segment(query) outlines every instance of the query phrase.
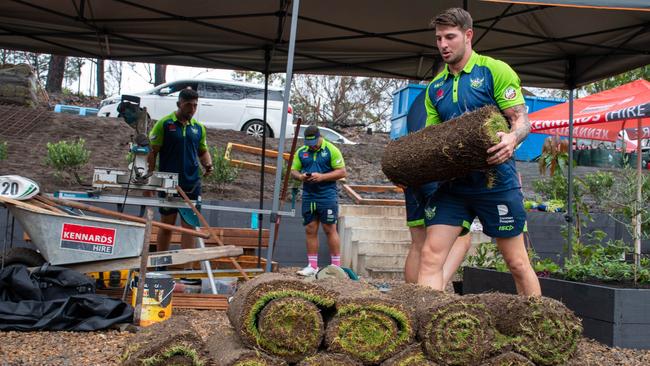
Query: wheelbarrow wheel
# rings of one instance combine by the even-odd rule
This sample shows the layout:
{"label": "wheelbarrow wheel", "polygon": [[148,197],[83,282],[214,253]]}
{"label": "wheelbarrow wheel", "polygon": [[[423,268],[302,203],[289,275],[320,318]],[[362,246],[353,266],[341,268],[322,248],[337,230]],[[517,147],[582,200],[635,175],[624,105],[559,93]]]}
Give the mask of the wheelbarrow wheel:
{"label": "wheelbarrow wheel", "polygon": [[35,250],[27,248],[22,248],[18,247],[16,248],[12,248],[7,251],[3,257],[1,252],[0,255],[0,263],[4,263],[5,267],[12,265],[24,265],[28,267],[34,267],[43,265],[45,262],[45,260],[40,253]]}

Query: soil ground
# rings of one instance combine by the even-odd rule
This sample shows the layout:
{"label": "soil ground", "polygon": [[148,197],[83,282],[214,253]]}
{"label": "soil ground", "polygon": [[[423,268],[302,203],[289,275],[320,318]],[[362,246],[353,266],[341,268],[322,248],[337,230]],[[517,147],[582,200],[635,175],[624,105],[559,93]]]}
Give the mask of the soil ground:
{"label": "soil ground", "polygon": [[[81,175],[89,185],[93,167],[126,167],[126,154],[132,130],[120,119],[75,116],[41,111],[39,113],[26,109],[18,112],[24,117],[20,126],[0,129],[0,142],[8,141],[8,159],[0,162],[0,175],[17,174],[30,178],[38,182],[43,192],[52,192],[59,189],[82,190],[89,188],[56,176],[53,170],[44,163],[47,142],[70,141],[80,137],[86,139],[86,145],[91,152],[90,162],[81,170]],[[126,344],[135,336],[132,332],[106,331],[81,333],[67,332],[0,332],[0,365],[116,365]],[[358,133],[350,137],[361,144],[340,146],[346,162],[348,174],[347,182],[358,184],[390,184],[382,172],[379,161],[389,137],[381,134],[369,135]],[[610,348],[584,338],[580,343],[578,354],[569,365],[650,365],[650,351]],[[256,171],[242,170],[237,180],[220,191],[207,185],[204,190],[204,197],[210,199],[253,201],[259,200],[260,174]],[[178,311],[190,314],[202,337],[207,337],[211,332],[227,323],[226,313],[215,311]],[[224,148],[229,141],[261,147],[261,141],[236,131],[220,130],[208,130],[208,144]],[[533,197],[531,181],[539,177],[536,163],[518,163],[518,169],[522,175],[525,195]],[[266,173],[264,197],[268,199],[272,197],[274,176]],[[255,161],[250,155],[235,153],[233,158]],[[577,175],[602,168],[578,167]],[[267,148],[277,150],[277,139],[269,139]],[[0,110],[6,118],[6,106],[0,106]],[[348,197],[341,194],[342,202],[350,202]],[[266,164],[274,164],[276,160],[272,159]]]}

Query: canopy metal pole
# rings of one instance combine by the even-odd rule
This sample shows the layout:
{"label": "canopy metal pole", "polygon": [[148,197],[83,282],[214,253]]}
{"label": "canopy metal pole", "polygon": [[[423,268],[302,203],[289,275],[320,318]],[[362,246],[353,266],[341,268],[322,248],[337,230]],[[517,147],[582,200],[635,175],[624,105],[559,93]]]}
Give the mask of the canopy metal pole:
{"label": "canopy metal pole", "polygon": [[273,199],[271,213],[271,220],[269,240],[267,251],[267,256],[266,271],[271,273],[272,267],[272,262],[274,241],[276,226],[272,224],[277,221],[277,213],[279,209],[279,195],[281,184],[282,169],[284,161],[283,157],[288,109],[292,79],[296,34],[300,0],[293,0],[291,18],[291,23],[289,45],[287,57],[287,61],[286,78],[284,92],[284,98],[282,110],[282,119],[279,139],[277,160],[274,187]]}
{"label": "canopy metal pole", "polygon": [[641,118],[637,118],[637,145],[636,149],[637,157],[637,180],[636,203],[636,207],[637,213],[635,219],[634,255],[635,265],[637,269],[640,265],[641,247],[642,221],[641,213],[642,197],[642,156],[641,137],[642,133],[641,128],[642,122]]}
{"label": "canopy metal pole", "polygon": [[573,214],[573,138],[574,127],[573,118],[574,107],[573,104],[574,89],[572,86],[569,91],[569,129],[568,160],[568,172],[567,176],[568,182],[567,214],[566,216],[567,226],[567,230],[568,252],[570,258],[573,254],[573,221],[574,223]]}
{"label": "canopy metal pole", "polygon": [[[261,159],[260,176],[259,208],[264,209],[264,194],[265,178],[266,156],[266,140],[268,136],[266,132],[267,120],[268,99],[269,73],[271,54],[269,48],[265,48],[265,55],[264,80],[263,122],[264,126],[263,130],[262,149]],[[262,239],[263,215],[260,213],[257,218],[258,234],[257,268],[261,268],[261,245]]]}

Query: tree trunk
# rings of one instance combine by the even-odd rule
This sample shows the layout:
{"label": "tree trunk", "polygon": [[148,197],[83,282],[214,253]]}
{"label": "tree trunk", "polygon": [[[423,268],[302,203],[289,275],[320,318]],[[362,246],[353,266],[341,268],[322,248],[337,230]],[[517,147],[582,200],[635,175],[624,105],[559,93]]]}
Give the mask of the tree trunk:
{"label": "tree trunk", "polygon": [[102,98],[106,96],[105,89],[105,60],[103,59],[98,59],[96,60],[97,66],[96,75],[97,81],[96,79],[97,91],[97,96]]}
{"label": "tree trunk", "polygon": [[66,56],[52,55],[49,61],[48,71],[46,83],[46,90],[49,92],[61,92],[65,68],[66,60]]}
{"label": "tree trunk", "polygon": [[166,69],[167,65],[155,64],[154,87],[155,86],[157,86],[166,82]]}

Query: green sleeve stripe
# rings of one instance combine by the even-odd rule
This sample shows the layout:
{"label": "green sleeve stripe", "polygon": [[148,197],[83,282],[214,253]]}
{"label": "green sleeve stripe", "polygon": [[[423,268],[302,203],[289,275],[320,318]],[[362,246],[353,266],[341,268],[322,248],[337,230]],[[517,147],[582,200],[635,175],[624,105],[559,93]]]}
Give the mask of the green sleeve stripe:
{"label": "green sleeve stripe", "polygon": [[167,119],[159,119],[154,125],[151,130],[149,134],[150,144],[152,145],[159,146],[163,144],[164,136],[164,129],[163,127],[166,120]]}
{"label": "green sleeve stripe", "polygon": [[207,151],[208,150],[207,139],[207,132],[205,126],[199,123],[200,127],[201,125],[202,133],[202,137],[199,144],[199,150],[203,151],[203,150]]}
{"label": "green sleeve stripe", "polygon": [[305,146],[303,146],[298,149],[298,150],[295,151],[291,167],[292,170],[300,171],[302,169],[302,165],[299,157],[300,153],[304,151],[305,150]]}
{"label": "green sleeve stripe", "polygon": [[428,126],[438,124],[442,122],[437,111],[435,107],[432,103],[429,96],[429,89],[436,79],[434,78],[427,87],[425,91],[426,95],[425,96],[425,107],[427,115],[426,124],[424,125]]}
{"label": "green sleeve stripe", "polygon": [[328,142],[328,146],[330,150],[330,165],[331,165],[333,169],[339,169],[345,167],[345,163],[342,154],[338,148],[332,144]]}

